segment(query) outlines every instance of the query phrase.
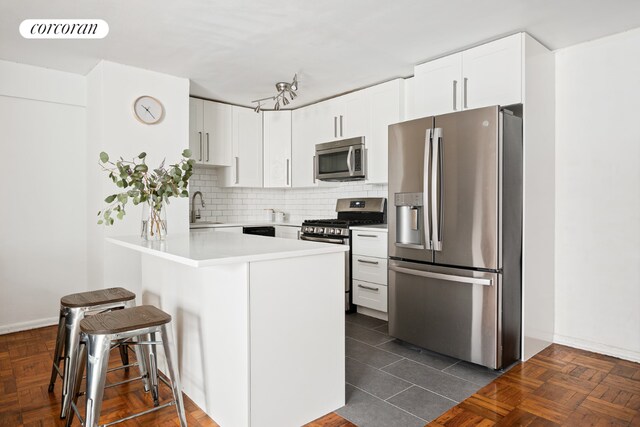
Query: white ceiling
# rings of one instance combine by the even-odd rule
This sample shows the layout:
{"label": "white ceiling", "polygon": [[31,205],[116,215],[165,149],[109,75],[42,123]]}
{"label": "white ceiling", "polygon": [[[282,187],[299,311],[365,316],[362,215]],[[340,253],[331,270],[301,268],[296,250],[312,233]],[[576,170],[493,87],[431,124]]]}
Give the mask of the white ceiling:
{"label": "white ceiling", "polygon": [[[250,105],[250,100],[274,94],[274,82],[290,80],[294,73],[298,73],[300,84],[299,97],[289,107],[295,107],[396,77],[412,75],[414,64],[515,32],[525,30],[551,49],[557,49],[640,26],[640,0],[271,0],[0,0],[0,59],[36,65],[85,75],[101,58],[191,79],[191,94],[242,105]],[[20,21],[30,18],[102,18],[110,25],[110,34],[104,40],[25,40],[18,33]]]}

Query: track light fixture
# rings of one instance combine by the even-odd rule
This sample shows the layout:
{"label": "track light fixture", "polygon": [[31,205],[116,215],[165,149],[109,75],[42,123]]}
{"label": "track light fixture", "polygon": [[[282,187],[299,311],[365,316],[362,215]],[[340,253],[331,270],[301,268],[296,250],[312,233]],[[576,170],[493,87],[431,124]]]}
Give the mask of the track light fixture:
{"label": "track light fixture", "polygon": [[[298,83],[297,78],[297,74],[295,74],[291,83],[281,82],[276,83],[275,85],[278,92],[276,95],[252,101],[258,104],[254,109],[257,114],[261,111],[264,101],[271,100],[275,100],[274,110],[279,110],[281,106],[286,106],[297,97]],[[287,97],[288,94],[289,100]]]}

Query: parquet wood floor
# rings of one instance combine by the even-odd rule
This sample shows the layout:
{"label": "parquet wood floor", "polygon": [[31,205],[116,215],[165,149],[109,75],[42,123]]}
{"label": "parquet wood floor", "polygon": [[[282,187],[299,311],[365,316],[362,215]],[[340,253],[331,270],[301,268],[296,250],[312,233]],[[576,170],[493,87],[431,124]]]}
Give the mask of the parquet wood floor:
{"label": "parquet wood floor", "polygon": [[[518,365],[429,424],[433,427],[502,426],[640,426],[640,364],[558,345],[552,345],[528,361]],[[0,426],[14,427],[25,426],[61,426],[65,423],[59,419],[61,381],[57,382],[53,394],[47,391],[52,355],[55,342],[55,327],[49,327],[0,336]],[[105,390],[102,423],[149,408],[151,404],[150,396],[142,391],[138,382]],[[120,424],[124,427],[141,426],[179,426],[173,406],[154,413]],[[194,427],[219,426],[185,396],[188,424]],[[333,413],[310,423],[305,427],[356,427],[352,423]],[[108,381],[113,382],[127,378],[123,370],[109,373]],[[170,400],[171,392],[167,387],[161,386],[161,402]],[[119,356],[115,353],[110,357],[114,367],[119,363]]]}

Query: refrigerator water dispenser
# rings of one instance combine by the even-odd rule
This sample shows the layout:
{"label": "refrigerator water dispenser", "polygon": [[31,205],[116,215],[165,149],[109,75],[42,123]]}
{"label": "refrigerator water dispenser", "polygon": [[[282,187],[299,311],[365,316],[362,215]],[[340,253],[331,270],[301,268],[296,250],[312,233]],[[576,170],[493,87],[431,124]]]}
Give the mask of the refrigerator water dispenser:
{"label": "refrigerator water dispenser", "polygon": [[424,249],[424,242],[423,238],[424,234],[424,216],[423,193],[395,193],[394,198],[396,213],[396,246],[420,249]]}

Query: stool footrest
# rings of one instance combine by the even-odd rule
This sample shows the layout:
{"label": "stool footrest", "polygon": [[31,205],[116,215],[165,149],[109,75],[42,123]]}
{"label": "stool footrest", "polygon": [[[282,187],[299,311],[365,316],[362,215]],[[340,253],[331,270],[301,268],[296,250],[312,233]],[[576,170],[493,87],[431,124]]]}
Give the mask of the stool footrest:
{"label": "stool footrest", "polygon": [[175,405],[175,400],[141,412],[112,422],[100,425],[100,427],[106,427],[114,425],[131,419],[136,418],[167,407]]}

